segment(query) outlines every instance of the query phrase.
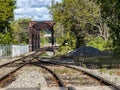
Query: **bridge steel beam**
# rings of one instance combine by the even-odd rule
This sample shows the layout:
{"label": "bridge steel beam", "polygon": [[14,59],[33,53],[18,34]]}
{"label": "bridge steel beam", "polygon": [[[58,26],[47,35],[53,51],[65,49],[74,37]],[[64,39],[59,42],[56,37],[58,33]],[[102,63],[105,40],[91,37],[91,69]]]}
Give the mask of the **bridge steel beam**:
{"label": "bridge steel beam", "polygon": [[56,24],[52,21],[30,21],[29,24],[29,50],[32,51],[38,50],[40,47],[40,31],[45,30],[51,30],[51,36],[52,42],[51,40],[51,45],[54,46],[54,24]]}

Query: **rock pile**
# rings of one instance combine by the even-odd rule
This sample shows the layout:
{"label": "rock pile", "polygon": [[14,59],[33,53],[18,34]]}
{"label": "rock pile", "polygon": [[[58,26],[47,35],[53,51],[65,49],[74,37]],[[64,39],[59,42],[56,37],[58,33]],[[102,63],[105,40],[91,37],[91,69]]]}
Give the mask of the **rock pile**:
{"label": "rock pile", "polygon": [[93,47],[87,46],[83,46],[79,48],[74,50],[74,51],[71,52],[66,55],[69,57],[93,57],[106,56],[110,55],[111,54],[107,51],[101,51],[98,49]]}

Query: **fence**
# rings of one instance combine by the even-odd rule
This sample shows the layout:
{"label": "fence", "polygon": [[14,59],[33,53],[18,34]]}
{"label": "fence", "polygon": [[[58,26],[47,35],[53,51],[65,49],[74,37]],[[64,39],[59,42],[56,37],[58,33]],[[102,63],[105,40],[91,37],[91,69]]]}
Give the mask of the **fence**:
{"label": "fence", "polygon": [[0,45],[0,58],[3,58],[4,56],[4,58],[9,56],[10,57],[12,52],[10,51],[12,50],[11,45]]}
{"label": "fence", "polygon": [[0,58],[7,58],[10,57],[8,58],[12,57],[11,58],[22,55],[29,52],[29,45],[0,45]]}

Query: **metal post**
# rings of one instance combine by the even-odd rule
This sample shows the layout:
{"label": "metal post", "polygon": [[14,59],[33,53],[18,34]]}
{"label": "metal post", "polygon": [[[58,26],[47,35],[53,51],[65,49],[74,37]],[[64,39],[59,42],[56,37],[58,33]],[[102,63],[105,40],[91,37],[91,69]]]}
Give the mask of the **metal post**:
{"label": "metal post", "polygon": [[52,25],[51,34],[52,42],[51,42],[53,50],[53,55],[55,55],[55,51],[54,44],[54,29]]}
{"label": "metal post", "polygon": [[54,30],[52,25],[51,34],[52,38],[52,42],[51,43],[53,47],[54,45]]}
{"label": "metal post", "polygon": [[31,31],[30,27],[28,27],[29,37],[29,51],[31,51]]}

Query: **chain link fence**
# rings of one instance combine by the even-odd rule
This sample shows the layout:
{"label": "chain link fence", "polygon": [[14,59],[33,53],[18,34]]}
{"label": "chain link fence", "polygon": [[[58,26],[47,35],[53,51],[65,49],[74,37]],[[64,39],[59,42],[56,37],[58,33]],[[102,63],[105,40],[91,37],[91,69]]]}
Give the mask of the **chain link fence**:
{"label": "chain link fence", "polygon": [[12,53],[12,49],[11,45],[2,45],[4,44],[0,45],[0,58],[6,58],[11,57]]}
{"label": "chain link fence", "polygon": [[0,59],[5,58],[13,58],[24,54],[29,52],[29,45],[6,45],[0,44]]}

